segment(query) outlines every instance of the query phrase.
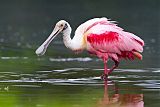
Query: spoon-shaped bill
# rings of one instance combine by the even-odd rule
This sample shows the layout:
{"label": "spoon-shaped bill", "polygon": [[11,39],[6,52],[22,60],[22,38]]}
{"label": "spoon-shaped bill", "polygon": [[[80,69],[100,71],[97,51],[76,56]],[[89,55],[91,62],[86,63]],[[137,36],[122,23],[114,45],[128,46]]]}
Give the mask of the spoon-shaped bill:
{"label": "spoon-shaped bill", "polygon": [[51,42],[60,32],[60,30],[53,30],[53,31],[43,44],[37,49],[35,53],[39,56],[44,55],[47,49],[47,48]]}

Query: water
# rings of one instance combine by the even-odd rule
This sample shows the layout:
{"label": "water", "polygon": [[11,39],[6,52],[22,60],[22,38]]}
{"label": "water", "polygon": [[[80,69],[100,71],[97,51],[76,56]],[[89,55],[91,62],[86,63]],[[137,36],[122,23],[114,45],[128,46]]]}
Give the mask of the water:
{"label": "water", "polygon": [[[89,57],[63,58],[55,58],[51,57],[47,58],[43,57],[39,58],[23,57],[1,57],[1,61],[0,84],[0,105],[3,107],[107,107],[113,107],[117,106],[120,107],[157,107],[160,105],[160,78],[159,80],[160,72],[160,68],[139,68],[134,69],[128,68],[121,68],[117,69],[109,76],[109,80],[105,82],[100,79],[100,76],[103,71],[103,63],[98,59]],[[132,62],[133,65],[138,62]],[[97,65],[100,64],[101,66]]]}

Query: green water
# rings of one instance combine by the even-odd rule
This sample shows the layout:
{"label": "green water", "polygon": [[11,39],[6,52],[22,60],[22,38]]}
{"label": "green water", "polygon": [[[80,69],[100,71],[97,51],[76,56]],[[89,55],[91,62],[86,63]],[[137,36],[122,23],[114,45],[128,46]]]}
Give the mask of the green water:
{"label": "green water", "polygon": [[93,57],[60,58],[46,57],[45,56],[40,58],[36,57],[1,57],[0,64],[1,71],[0,74],[0,106],[3,107],[117,107],[126,107],[130,106],[137,107],[158,107],[160,104],[159,99],[160,101],[160,68],[155,68],[145,67],[137,66],[136,63],[143,63],[139,61],[132,62],[126,61],[127,62],[122,61],[121,67],[113,72],[109,77],[109,79],[106,83],[100,79],[99,75],[100,76],[103,71],[103,65],[102,61]]}

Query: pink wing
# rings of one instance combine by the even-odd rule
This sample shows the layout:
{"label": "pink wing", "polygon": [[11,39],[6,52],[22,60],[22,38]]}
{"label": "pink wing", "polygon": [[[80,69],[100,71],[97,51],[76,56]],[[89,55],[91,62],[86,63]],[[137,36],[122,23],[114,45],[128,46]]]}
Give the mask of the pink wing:
{"label": "pink wing", "polygon": [[[132,38],[134,37],[130,35],[128,36],[124,35],[126,36],[121,35],[116,32],[108,31],[104,32],[106,33],[99,34],[95,34],[91,33],[87,36],[87,40],[93,48],[102,52],[117,53],[121,54],[121,51],[130,51],[134,50],[139,52],[143,52],[143,47],[141,47],[145,44],[143,42],[136,38]],[[129,34],[128,32],[127,34]]]}
{"label": "pink wing", "polygon": [[128,52],[132,51],[137,52],[143,52],[143,48],[144,44],[143,40],[131,33],[123,31],[123,30],[113,24],[114,25],[110,24],[108,25],[105,23],[100,23],[91,27],[87,30],[90,32],[87,36],[87,40],[91,47],[98,51],[102,53],[106,53],[120,55],[123,57],[123,56],[127,56],[123,54],[129,54],[123,52]]}

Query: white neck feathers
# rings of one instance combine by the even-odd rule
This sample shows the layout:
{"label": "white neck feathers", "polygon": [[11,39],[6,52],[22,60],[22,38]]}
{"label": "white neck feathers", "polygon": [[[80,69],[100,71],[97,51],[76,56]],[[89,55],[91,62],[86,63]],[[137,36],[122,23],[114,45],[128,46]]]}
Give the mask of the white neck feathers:
{"label": "white neck feathers", "polygon": [[[82,50],[82,42],[81,42],[83,38],[83,36],[81,35],[75,35],[72,40],[70,36],[71,34],[71,30],[72,30],[69,24],[68,25],[67,29],[66,29],[62,32],[63,34],[63,41],[66,47],[74,51],[81,50]],[[78,39],[79,37],[79,41]]]}

